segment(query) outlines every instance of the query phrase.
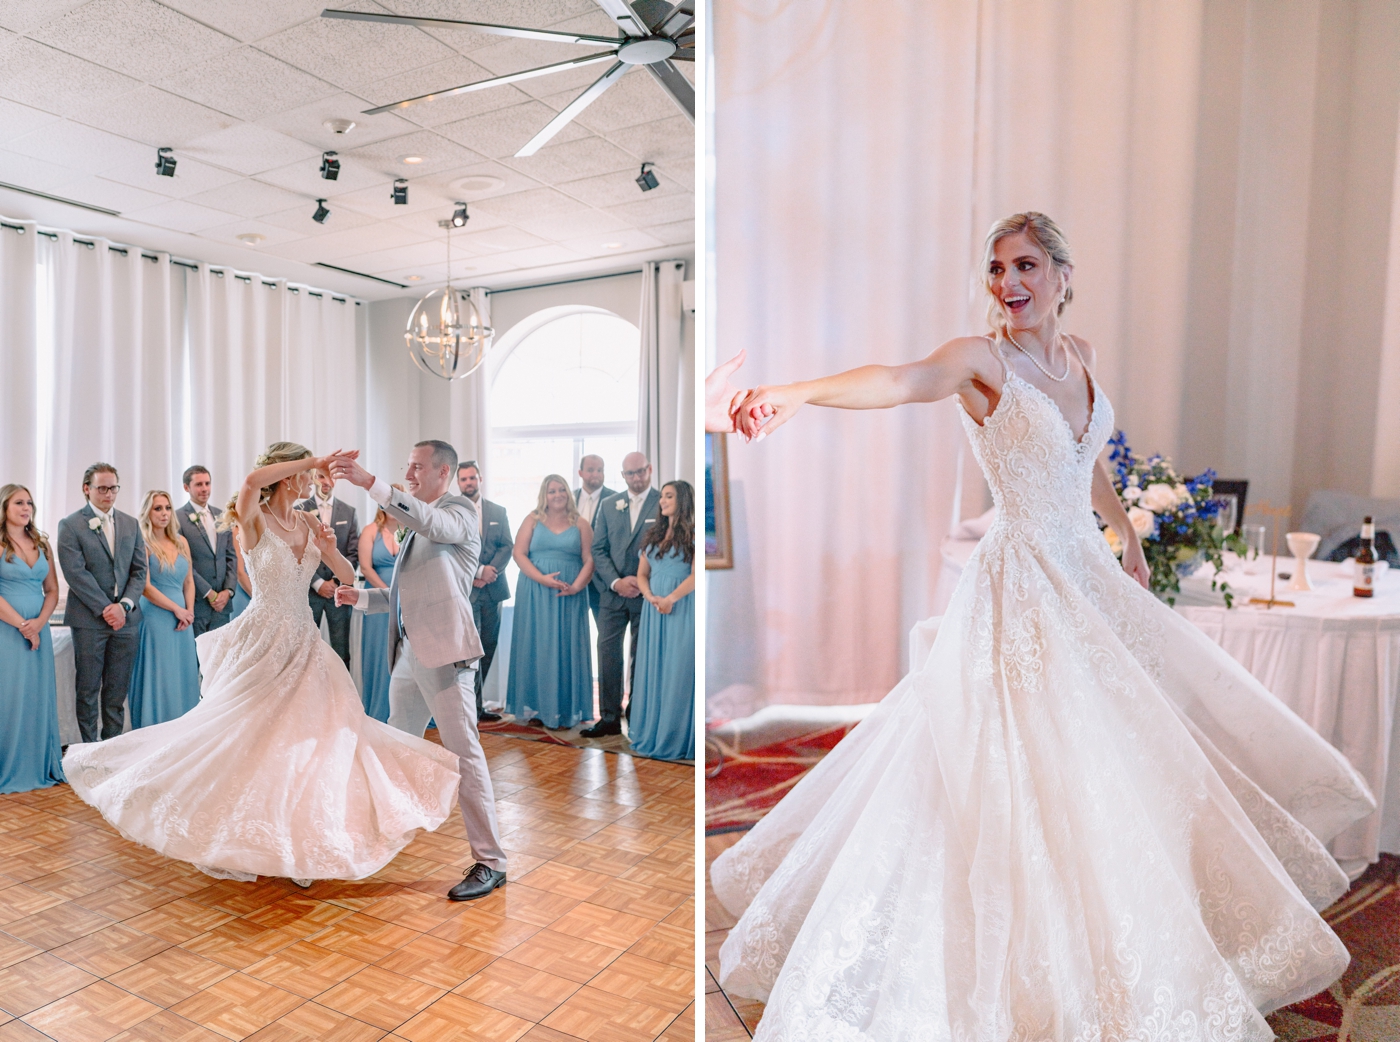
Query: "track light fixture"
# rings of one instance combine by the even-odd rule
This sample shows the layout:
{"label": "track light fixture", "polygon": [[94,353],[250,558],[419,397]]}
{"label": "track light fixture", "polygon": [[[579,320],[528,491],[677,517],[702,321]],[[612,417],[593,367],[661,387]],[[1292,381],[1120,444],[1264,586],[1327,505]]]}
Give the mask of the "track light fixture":
{"label": "track light fixture", "polygon": [[322,198],[316,200],[318,205],[311,218],[319,224],[323,224],[330,213],[325,204],[327,200]]}
{"label": "track light fixture", "polygon": [[173,155],[173,149],[161,146],[158,150],[158,156],[155,164],[155,168],[159,176],[174,177],[177,163]]}
{"label": "track light fixture", "polygon": [[640,173],[635,180],[641,191],[645,192],[656,188],[660,185],[656,176],[650,169],[655,165],[649,162],[646,162],[641,165]]}
{"label": "track light fixture", "polygon": [[392,190],[392,200],[395,205],[406,205],[408,201],[408,181],[405,179],[395,179]]}
{"label": "track light fixture", "polygon": [[334,151],[325,151],[323,155],[320,170],[320,176],[327,180],[337,180],[340,169],[340,162],[336,157],[338,153]]}
{"label": "track light fixture", "polygon": [[458,201],[454,203],[456,208],[451,218],[451,223],[452,227],[459,228],[464,227],[469,219],[466,202]]}

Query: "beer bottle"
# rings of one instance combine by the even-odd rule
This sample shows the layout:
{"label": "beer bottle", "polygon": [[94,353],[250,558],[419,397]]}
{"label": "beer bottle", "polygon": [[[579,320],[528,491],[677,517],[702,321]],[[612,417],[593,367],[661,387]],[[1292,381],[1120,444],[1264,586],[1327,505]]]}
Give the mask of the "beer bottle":
{"label": "beer bottle", "polygon": [[1374,524],[1371,516],[1366,516],[1363,521],[1360,546],[1354,560],[1354,595],[1358,597],[1372,597],[1374,593],[1376,566],[1376,559],[1374,549]]}

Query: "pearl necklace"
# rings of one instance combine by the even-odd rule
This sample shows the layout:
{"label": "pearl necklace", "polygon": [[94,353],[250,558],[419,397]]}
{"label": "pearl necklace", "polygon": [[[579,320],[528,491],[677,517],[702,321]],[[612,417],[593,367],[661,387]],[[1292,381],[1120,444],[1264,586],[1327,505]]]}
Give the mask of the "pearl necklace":
{"label": "pearl necklace", "polygon": [[297,526],[297,521],[295,517],[296,510],[292,511],[293,517],[292,524],[289,526],[283,523],[272,508],[268,505],[267,512],[283,531],[288,532],[292,532],[296,530]]}
{"label": "pearl necklace", "polygon": [[[1071,367],[1068,358],[1068,352],[1066,352],[1066,366],[1065,371],[1061,376],[1056,376],[1047,369],[1031,354],[1018,343],[1008,328],[1006,332],[1008,338],[1015,347],[1032,362],[1034,366],[1048,378],[1056,382],[1063,382],[1069,375]],[[1058,333],[1054,342],[1058,342],[1063,337],[1063,333]]]}

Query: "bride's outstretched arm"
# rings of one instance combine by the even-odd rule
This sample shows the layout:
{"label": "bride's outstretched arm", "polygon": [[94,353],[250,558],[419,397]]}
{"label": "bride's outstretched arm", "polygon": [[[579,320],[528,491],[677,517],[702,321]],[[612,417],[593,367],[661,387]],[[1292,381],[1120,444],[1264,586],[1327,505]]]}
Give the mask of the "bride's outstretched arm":
{"label": "bride's outstretched arm", "polygon": [[275,463],[255,469],[246,476],[239,490],[236,505],[238,519],[243,528],[256,538],[250,539],[248,549],[256,546],[261,537],[264,526],[259,508],[262,489],[290,477],[312,469],[328,470],[337,458],[355,459],[358,455],[358,451],[349,452],[337,451],[325,457],[307,457],[302,459]]}
{"label": "bride's outstretched arm", "polygon": [[818,379],[777,386],[758,387],[748,392],[736,410],[737,427],[750,438],[771,433],[807,404],[846,409],[883,409],[914,402],[933,402],[949,396],[977,381],[1000,387],[1003,371],[984,338],[966,337],[948,341],[921,360],[896,366],[868,365]]}

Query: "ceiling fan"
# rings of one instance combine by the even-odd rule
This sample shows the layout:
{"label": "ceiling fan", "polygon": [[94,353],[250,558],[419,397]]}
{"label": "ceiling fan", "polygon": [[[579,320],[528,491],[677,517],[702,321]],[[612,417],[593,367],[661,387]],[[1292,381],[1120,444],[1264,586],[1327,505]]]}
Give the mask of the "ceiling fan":
{"label": "ceiling fan", "polygon": [[687,117],[694,123],[694,89],[673,61],[695,61],[694,0],[681,0],[674,4],[661,0],[595,0],[625,35],[616,37],[524,28],[471,21],[331,9],[322,10],[322,17],[432,28],[469,28],[481,33],[609,49],[590,53],[578,58],[470,83],[365,110],[366,115],[396,110],[427,101],[480,90],[602,62],[610,62],[609,68],[514,154],[519,157],[532,155],[621,77],[635,67],[644,65]]}

